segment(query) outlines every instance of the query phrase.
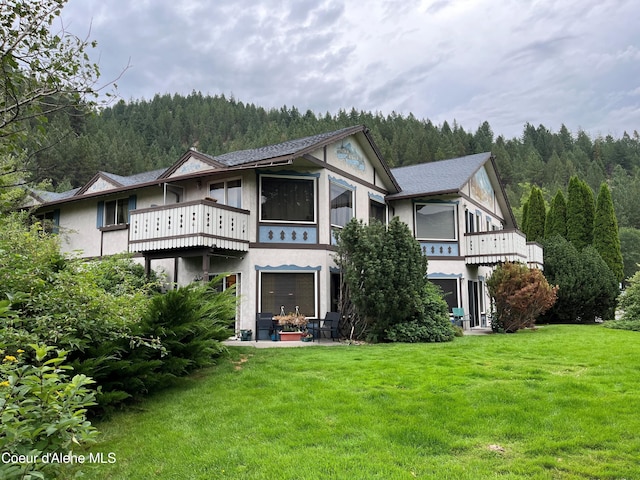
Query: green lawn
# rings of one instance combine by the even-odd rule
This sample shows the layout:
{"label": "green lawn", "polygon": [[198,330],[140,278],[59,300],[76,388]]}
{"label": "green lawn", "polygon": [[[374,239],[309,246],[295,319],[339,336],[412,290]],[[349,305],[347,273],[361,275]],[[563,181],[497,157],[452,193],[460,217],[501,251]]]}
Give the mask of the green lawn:
{"label": "green lawn", "polygon": [[230,358],[181,382],[181,386],[156,395],[135,408],[98,424],[103,440],[91,451],[115,454],[116,462],[87,468],[87,477],[101,479],[206,479],[227,478],[250,479],[401,479],[424,478],[451,479],[512,478],[583,479],[588,478],[640,478],[640,335],[636,332],[611,330],[596,326],[550,326],[511,335],[468,336],[446,344],[388,345],[273,349],[233,348]]}

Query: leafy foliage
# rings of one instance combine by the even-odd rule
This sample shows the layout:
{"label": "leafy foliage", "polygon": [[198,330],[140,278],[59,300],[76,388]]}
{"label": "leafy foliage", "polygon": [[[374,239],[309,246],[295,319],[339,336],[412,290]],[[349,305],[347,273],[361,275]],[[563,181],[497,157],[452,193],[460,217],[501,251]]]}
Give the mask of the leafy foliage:
{"label": "leafy foliage", "polygon": [[350,298],[358,317],[365,320],[366,328],[359,331],[373,341],[446,341],[452,339],[454,334],[447,312],[447,307],[438,290],[430,287],[426,278],[427,260],[407,226],[395,216],[387,228],[377,221],[365,226],[361,220],[352,219],[339,234],[336,262],[342,271]]}
{"label": "leafy foliage", "polygon": [[21,199],[23,191],[14,187],[25,185],[30,179],[37,181],[38,158],[48,146],[60,140],[56,126],[51,126],[45,131],[47,117],[58,111],[67,110],[72,117],[93,106],[97,96],[99,72],[98,66],[90,61],[88,52],[96,44],[71,34],[63,29],[56,31],[54,22],[67,0],[8,0],[0,3],[0,29],[2,33],[2,44],[0,54],[0,211],[5,211]]}
{"label": "leafy foliage", "polygon": [[629,286],[626,288],[624,293],[619,298],[618,306],[623,312],[621,319],[627,321],[640,321],[640,273],[636,273],[633,277],[629,279]]}
{"label": "leafy foliage", "polygon": [[487,281],[487,286],[495,306],[495,313],[492,322],[492,329],[497,332],[511,333],[523,328],[534,327],[536,318],[553,306],[556,301],[558,286],[551,287],[539,269],[529,269],[525,264],[507,262],[497,267]]}
{"label": "leafy foliage", "polygon": [[94,404],[95,392],[87,387],[95,382],[84,375],[75,375],[70,379],[66,372],[71,369],[65,362],[66,352],[60,351],[53,355],[54,347],[33,344],[29,347],[34,351],[32,360],[21,348],[15,351],[15,355],[5,355],[0,366],[0,449],[4,454],[25,455],[29,460],[25,462],[0,462],[0,476],[5,479],[39,478],[59,476],[67,478],[72,466],[61,462],[31,461],[49,454],[72,453],[76,447],[92,441],[97,432],[86,417],[88,407]]}
{"label": "leafy foliage", "polygon": [[233,287],[220,292],[216,290],[215,286],[223,281],[221,275],[206,285],[192,284],[172,290],[164,294],[156,295],[144,315],[139,328],[141,334],[158,338],[164,347],[163,360],[158,372],[176,376],[183,375],[201,367],[211,365],[213,358],[224,351],[221,341],[229,338],[234,333],[230,327],[236,314],[236,297]]}

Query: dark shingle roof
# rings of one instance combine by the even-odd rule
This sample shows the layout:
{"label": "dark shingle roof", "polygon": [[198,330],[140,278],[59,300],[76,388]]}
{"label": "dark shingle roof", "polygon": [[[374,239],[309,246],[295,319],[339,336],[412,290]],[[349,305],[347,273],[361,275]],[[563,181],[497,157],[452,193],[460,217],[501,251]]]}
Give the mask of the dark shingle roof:
{"label": "dark shingle roof", "polygon": [[354,129],[354,127],[348,127],[343,129],[283,142],[278,144],[251,149],[233,152],[213,157],[213,159],[228,166],[234,166],[291,155],[299,154],[303,151],[334,137],[338,137],[345,133]]}
{"label": "dark shingle roof", "polygon": [[113,180],[123,186],[131,186],[153,181],[155,180],[167,170],[166,168],[145,172],[140,173],[129,176],[122,176],[107,172],[100,172],[104,176]]}
{"label": "dark shingle roof", "polygon": [[448,192],[457,192],[474,175],[476,171],[490,159],[491,152],[477,154],[451,159],[390,169],[401,188],[401,192],[388,196],[389,199]]}

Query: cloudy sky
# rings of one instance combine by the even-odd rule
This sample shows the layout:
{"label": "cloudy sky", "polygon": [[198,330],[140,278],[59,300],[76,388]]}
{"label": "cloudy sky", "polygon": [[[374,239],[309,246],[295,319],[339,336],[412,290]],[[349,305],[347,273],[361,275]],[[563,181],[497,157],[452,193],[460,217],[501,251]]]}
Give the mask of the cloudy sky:
{"label": "cloudy sky", "polygon": [[232,95],[238,100],[267,108],[287,106],[322,114],[352,109],[417,116],[438,124],[455,121],[471,132],[487,119],[496,135],[519,136],[526,121],[557,131],[563,123],[575,134],[580,128],[592,135],[620,135],[640,128],[640,2],[636,0],[272,0],[70,0],[61,13],[66,29],[79,36],[88,35],[99,42],[91,57],[100,64],[103,81],[114,80],[127,65],[131,65],[117,82],[119,94],[124,100],[153,98],[154,94],[192,93]]}

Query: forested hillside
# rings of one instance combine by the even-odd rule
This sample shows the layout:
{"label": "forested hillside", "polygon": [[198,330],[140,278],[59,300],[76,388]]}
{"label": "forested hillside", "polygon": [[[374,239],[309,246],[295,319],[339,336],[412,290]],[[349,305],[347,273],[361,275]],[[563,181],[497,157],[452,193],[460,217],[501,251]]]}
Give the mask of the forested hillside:
{"label": "forested hillside", "polygon": [[592,138],[583,131],[571,132],[564,126],[556,133],[543,126],[524,125],[521,137],[509,139],[494,135],[488,121],[471,131],[456,123],[437,125],[428,120],[392,113],[388,115],[354,110],[322,115],[299,111],[293,106],[269,110],[222,96],[205,96],[195,92],[188,96],[157,95],[151,100],[120,102],[92,116],[59,115],[50,118],[48,131],[51,139],[60,138],[60,142],[38,154],[37,180],[50,178],[54,189],[63,190],[82,185],[99,170],[125,175],[172,165],[190,146],[211,155],[260,146],[358,124],[368,125],[386,161],[393,167],[448,158],[490,150],[494,153],[512,205],[518,213],[523,195],[528,195],[531,183],[540,186],[548,203],[558,189],[566,190],[571,175],[579,175],[596,193],[602,181],[609,180],[620,226],[640,228],[640,211],[635,207],[640,194],[640,137],[637,131],[615,138],[611,136]]}

